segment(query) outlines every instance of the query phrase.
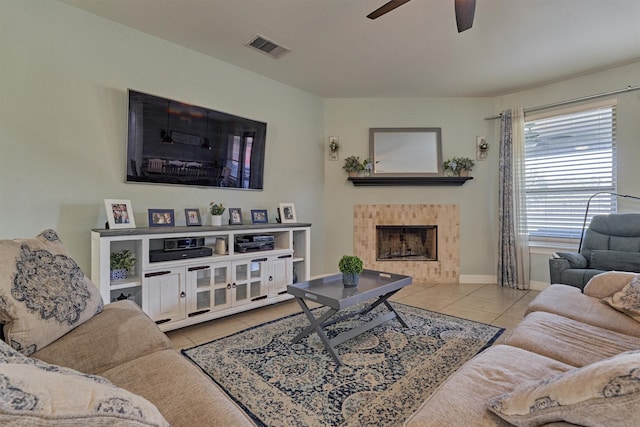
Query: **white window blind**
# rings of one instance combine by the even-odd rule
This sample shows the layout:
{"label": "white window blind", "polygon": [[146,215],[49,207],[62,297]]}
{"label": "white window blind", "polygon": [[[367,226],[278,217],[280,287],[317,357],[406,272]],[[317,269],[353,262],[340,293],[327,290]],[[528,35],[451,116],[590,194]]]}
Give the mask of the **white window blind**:
{"label": "white window blind", "polygon": [[[527,227],[531,238],[580,238],[588,198],[599,192],[616,192],[616,109],[615,102],[608,101],[608,105],[588,106],[582,109],[525,119],[525,182]],[[617,209],[615,196],[604,194],[593,198],[590,204],[588,222],[593,215],[614,213]]]}

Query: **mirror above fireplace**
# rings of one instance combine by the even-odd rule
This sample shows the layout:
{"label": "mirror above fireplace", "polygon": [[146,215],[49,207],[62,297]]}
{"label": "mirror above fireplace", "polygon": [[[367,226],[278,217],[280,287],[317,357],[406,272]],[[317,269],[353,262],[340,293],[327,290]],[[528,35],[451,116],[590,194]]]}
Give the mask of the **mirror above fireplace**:
{"label": "mirror above fireplace", "polygon": [[441,128],[370,128],[370,157],[373,162],[372,177],[423,177],[442,176],[441,135]]}

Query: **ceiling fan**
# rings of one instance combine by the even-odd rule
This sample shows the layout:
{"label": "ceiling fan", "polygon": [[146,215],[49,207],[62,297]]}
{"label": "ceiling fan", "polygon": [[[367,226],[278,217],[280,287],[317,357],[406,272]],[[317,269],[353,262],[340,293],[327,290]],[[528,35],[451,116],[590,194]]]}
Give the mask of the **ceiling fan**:
{"label": "ceiling fan", "polygon": [[[475,0],[454,0],[455,12],[458,31],[460,33],[472,27],[475,10]],[[410,1],[411,0],[391,0],[368,15],[366,16],[371,19],[375,19],[385,14]]]}

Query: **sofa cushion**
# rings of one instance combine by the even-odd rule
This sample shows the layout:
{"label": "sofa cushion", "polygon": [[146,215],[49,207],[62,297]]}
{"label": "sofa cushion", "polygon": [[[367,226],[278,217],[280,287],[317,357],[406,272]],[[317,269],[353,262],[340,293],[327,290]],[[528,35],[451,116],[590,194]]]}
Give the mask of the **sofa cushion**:
{"label": "sofa cushion", "polygon": [[38,349],[54,341],[66,333],[89,319],[102,310],[103,305],[98,288],[86,277],[74,260],[70,258],[54,230],[46,230],[33,239],[0,240],[0,323],[4,324],[5,340],[13,347],[26,355],[30,355]]}
{"label": "sofa cushion", "polygon": [[159,350],[172,349],[171,341],[160,331],[158,327],[133,301],[123,300],[106,305],[102,312],[57,340],[36,352],[32,356],[47,362],[72,368],[83,372],[100,375],[107,370],[139,357]]}
{"label": "sofa cushion", "polygon": [[35,365],[4,363],[0,365],[0,425],[58,426],[84,425],[99,426],[169,426],[155,406],[146,400],[127,391],[114,386],[108,382],[101,383],[91,376],[75,375],[68,375],[58,372],[44,370]]}
{"label": "sofa cushion", "polygon": [[583,291],[585,295],[592,297],[601,299],[610,296],[624,288],[636,275],[636,273],[615,271],[609,271],[597,275],[590,279]]}
{"label": "sofa cushion", "polygon": [[510,424],[486,409],[487,400],[501,393],[512,391],[520,384],[563,372],[573,368],[568,365],[509,345],[497,345],[487,349],[465,364],[442,384],[404,424],[409,427],[471,426],[479,427],[508,426]]}
{"label": "sofa cushion", "polygon": [[606,272],[603,270],[587,268],[583,269],[577,268],[571,268],[565,270],[560,273],[560,279],[559,283],[567,284],[582,289],[585,287],[589,280],[591,280],[596,275]]}
{"label": "sofa cushion", "polygon": [[611,331],[611,330],[587,324],[548,312],[539,311],[528,314],[509,334],[505,335],[503,343],[528,350],[576,367],[581,367],[607,358],[626,351],[640,349],[640,338]]}
{"label": "sofa cushion", "polygon": [[216,385],[196,366],[172,349],[158,351],[128,362],[104,372],[102,375],[117,385],[144,397],[156,405],[173,427],[214,426],[255,426],[254,422]]}
{"label": "sofa cushion", "polygon": [[74,370],[45,363],[36,359],[26,357],[0,340],[0,424],[7,426],[64,426],[79,425],[106,426],[169,426],[155,406],[141,397],[119,388],[104,378],[85,374]]}
{"label": "sofa cushion", "polygon": [[556,314],[584,323],[640,338],[640,324],[626,315],[602,303],[600,299],[581,294],[580,289],[568,285],[554,284],[542,291],[528,306],[525,314],[537,311],[544,311]]}
{"label": "sofa cushion", "polygon": [[510,423],[520,426],[537,426],[552,422],[563,421],[586,426],[619,426],[640,425],[640,351],[631,351],[576,369],[540,380],[523,384],[512,391],[489,400],[486,407]]}
{"label": "sofa cushion", "polygon": [[595,269],[606,270],[613,270],[635,272],[640,272],[640,252],[631,252],[608,250],[592,250],[590,267]]}
{"label": "sofa cushion", "polygon": [[640,275],[637,275],[624,288],[613,295],[605,298],[602,301],[619,311],[627,315],[637,321],[640,321]]}

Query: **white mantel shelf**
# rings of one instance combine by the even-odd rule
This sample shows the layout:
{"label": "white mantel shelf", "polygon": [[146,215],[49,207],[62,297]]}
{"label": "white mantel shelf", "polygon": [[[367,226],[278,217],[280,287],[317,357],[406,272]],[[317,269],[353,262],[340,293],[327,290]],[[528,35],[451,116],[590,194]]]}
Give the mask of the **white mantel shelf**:
{"label": "white mantel shelf", "polygon": [[404,176],[400,177],[383,177],[372,176],[368,177],[349,177],[348,180],[352,182],[354,186],[460,186],[469,180],[473,179],[473,177],[450,177],[444,176],[422,177],[408,177]]}

